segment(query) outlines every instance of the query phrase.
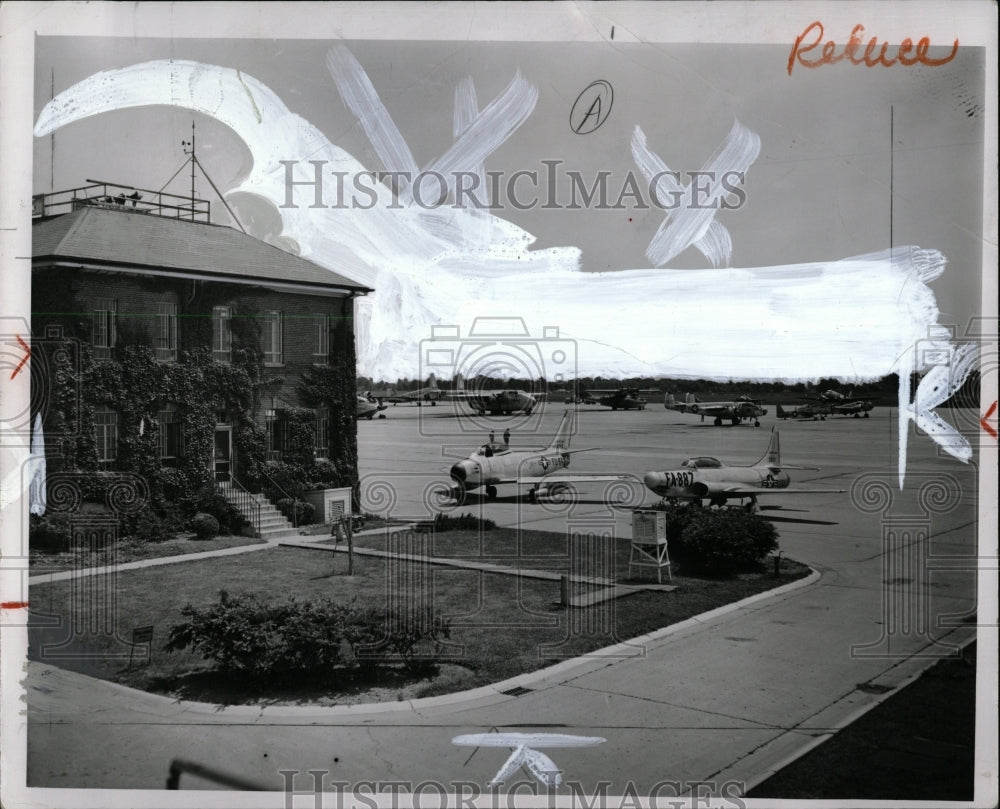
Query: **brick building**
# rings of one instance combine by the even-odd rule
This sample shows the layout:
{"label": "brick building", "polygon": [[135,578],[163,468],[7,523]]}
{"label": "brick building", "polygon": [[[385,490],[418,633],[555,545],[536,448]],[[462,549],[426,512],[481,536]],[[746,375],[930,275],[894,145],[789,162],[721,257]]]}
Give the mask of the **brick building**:
{"label": "brick building", "polygon": [[35,198],[32,257],[32,333],[39,346],[56,337],[74,346],[72,369],[50,367],[48,394],[35,397],[49,435],[64,437],[49,446],[50,464],[82,472],[136,472],[149,479],[153,506],[207,484],[260,490],[269,473],[301,482],[324,476],[326,485],[353,485],[357,480],[353,298],[371,291],[317,265],[229,227],[210,224],[207,202],[101,184]]}

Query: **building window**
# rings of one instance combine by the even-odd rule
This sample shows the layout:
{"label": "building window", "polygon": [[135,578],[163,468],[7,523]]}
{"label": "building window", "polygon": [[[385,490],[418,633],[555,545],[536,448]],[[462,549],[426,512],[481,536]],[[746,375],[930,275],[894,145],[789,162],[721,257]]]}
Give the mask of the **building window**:
{"label": "building window", "polygon": [[214,306],[212,313],[212,348],[213,360],[221,362],[229,362],[231,357],[232,336],[231,331],[231,308],[227,306]]}
{"label": "building window", "polygon": [[324,314],[318,314],[314,316],[316,337],[314,345],[314,361],[318,364],[327,364],[329,356],[330,318]]}
{"label": "building window", "polygon": [[95,433],[98,461],[101,467],[113,469],[117,458],[118,426],[118,414],[110,410],[97,410],[94,414]]}
{"label": "building window", "polygon": [[277,461],[281,459],[281,455],[284,448],[284,421],[279,419],[275,409],[267,409],[265,412],[265,424],[267,455],[267,460],[272,461]]}
{"label": "building window", "polygon": [[314,449],[316,459],[326,459],[329,452],[329,410],[325,405],[317,408],[316,412]]}
{"label": "building window", "polygon": [[94,321],[92,339],[95,359],[111,359],[116,342],[117,332],[117,301],[113,299],[100,299],[95,303],[94,312]]}
{"label": "building window", "polygon": [[173,303],[161,302],[157,304],[157,312],[156,317],[157,321],[155,353],[157,361],[177,361],[177,305]]}
{"label": "building window", "polygon": [[161,463],[166,466],[175,466],[179,459],[183,457],[183,427],[179,414],[174,406],[168,405],[166,409],[158,412],[159,426],[159,439]]}
{"label": "building window", "polygon": [[262,348],[265,365],[279,365],[283,363],[282,342],[283,320],[281,311],[266,311],[263,316],[262,341]]}

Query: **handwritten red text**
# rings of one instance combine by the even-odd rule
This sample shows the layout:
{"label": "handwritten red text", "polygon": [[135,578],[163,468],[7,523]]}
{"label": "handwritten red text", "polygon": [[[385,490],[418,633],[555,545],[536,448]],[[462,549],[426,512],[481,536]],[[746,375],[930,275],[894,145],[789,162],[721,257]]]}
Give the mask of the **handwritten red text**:
{"label": "handwritten red text", "polygon": [[[827,64],[832,64],[846,59],[855,65],[891,67],[896,64],[911,66],[919,63],[928,66],[938,66],[948,63],[956,56],[959,45],[958,38],[953,42],[951,50],[947,56],[937,59],[930,58],[927,54],[931,45],[929,37],[922,37],[914,46],[913,39],[905,38],[898,46],[891,46],[887,41],[879,45],[878,37],[873,37],[864,45],[864,26],[860,24],[855,26],[846,45],[838,52],[838,44],[830,39],[823,44],[824,28],[821,22],[815,20],[795,40],[788,58],[787,71],[791,75],[796,62],[804,67],[814,68]],[[895,53],[890,52],[895,47]]]}

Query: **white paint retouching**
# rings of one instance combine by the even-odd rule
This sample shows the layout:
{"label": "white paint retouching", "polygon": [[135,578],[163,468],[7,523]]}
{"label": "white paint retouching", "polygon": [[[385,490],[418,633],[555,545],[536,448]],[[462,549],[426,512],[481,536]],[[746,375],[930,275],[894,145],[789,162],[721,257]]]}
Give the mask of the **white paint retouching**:
{"label": "white paint retouching", "polygon": [[[56,96],[42,111],[34,129],[38,138],[85,117],[112,110],[159,104],[195,110],[225,123],[244,141],[254,159],[250,174],[226,195],[238,210],[264,205],[281,214],[283,232],[257,235],[376,290],[357,308],[358,372],[382,379],[413,376],[422,343],[437,325],[454,325],[465,335],[476,318],[515,316],[532,325],[558,324],[561,337],[576,341],[576,374],[618,377],[641,375],[700,378],[797,381],[828,377],[863,383],[897,371],[900,376],[900,483],[905,469],[906,436],[911,418],[951,455],[966,462],[972,455],[968,442],[931,410],[964,382],[976,359],[971,349],[956,350],[948,334],[938,327],[938,308],[929,284],[943,272],[946,259],[937,251],[905,246],[844,260],[741,269],[717,267],[731,257],[731,238],[712,210],[672,210],[648,246],[647,257],[659,266],[694,244],[717,268],[698,270],[631,269],[599,273],[581,272],[577,247],[530,250],[535,236],[482,208],[414,205],[412,187],[403,182],[396,198],[388,187],[375,183],[377,199],[366,209],[344,203],[331,183],[326,208],[286,207],[286,160],[298,157],[296,180],[311,182],[311,161],[324,161],[322,171],[351,178],[367,169],[285,105],[271,89],[241,71],[189,61],[159,60],[95,74]],[[425,167],[453,182],[459,172],[482,173],[485,160],[532,114],[537,90],[518,74],[498,97],[480,111],[471,79],[456,88],[453,143]],[[364,71],[346,47],[337,44],[328,55],[327,66],[346,105],[364,129],[386,171],[420,173],[412,153]],[[746,170],[759,154],[760,138],[738,122],[705,168],[720,173]],[[667,165],[647,147],[642,130],[636,127],[630,148],[647,180]],[[909,404],[909,372],[926,370],[925,356],[955,356],[948,368],[934,370],[922,381],[914,405]],[[659,193],[691,192],[663,175]],[[599,341],[591,338],[595,324],[601,324]],[[608,312],[627,312],[628,316],[609,318]]]}

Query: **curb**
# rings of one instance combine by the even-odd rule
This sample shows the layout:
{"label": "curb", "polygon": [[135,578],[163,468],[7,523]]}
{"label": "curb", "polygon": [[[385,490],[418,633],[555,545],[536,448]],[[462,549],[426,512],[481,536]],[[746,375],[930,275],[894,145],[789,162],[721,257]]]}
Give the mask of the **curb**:
{"label": "curb", "polygon": [[355,717],[363,715],[411,711],[415,712],[460,706],[464,709],[474,707],[471,703],[490,704],[512,700],[518,698],[502,692],[558,677],[576,669],[595,664],[602,667],[626,657],[645,656],[645,645],[661,641],[675,634],[748,606],[813,584],[822,577],[819,571],[813,569],[807,576],[776,588],[762,592],[631,639],[537,670],[520,674],[506,680],[451,694],[393,702],[364,703],[345,706],[286,706],[224,705],[175,699],[104,680],[99,681],[113,689],[118,689],[192,712],[234,716],[254,716],[261,720],[283,717]]}
{"label": "curb", "polygon": [[[744,781],[743,788],[744,795],[835,736],[840,731],[852,724],[869,712],[898,694],[902,690],[923,676],[935,663],[939,662],[940,658],[926,658],[926,665],[921,666],[917,671],[906,677],[891,690],[883,694],[873,695],[871,701],[849,713],[835,723],[826,731],[811,739],[794,752],[786,755],[766,770]],[[959,648],[963,650],[978,639],[975,633],[972,636],[959,643]],[[794,728],[790,728],[770,743],[772,743],[786,734],[799,732]],[[912,656],[900,661],[900,665],[920,658]],[[954,631],[959,631],[965,627],[956,627]]]}

